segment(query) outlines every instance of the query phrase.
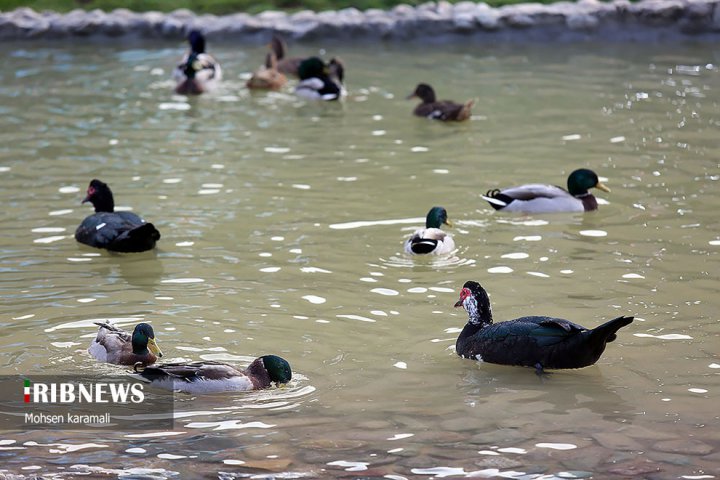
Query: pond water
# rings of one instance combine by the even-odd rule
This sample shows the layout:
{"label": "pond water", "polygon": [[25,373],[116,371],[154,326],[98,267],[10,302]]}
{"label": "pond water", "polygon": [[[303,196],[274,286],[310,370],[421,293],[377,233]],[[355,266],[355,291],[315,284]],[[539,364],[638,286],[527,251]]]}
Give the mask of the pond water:
{"label": "pond water", "polygon": [[[97,364],[86,352],[98,320],[109,319],[129,329],[141,319],[153,325],[166,359],[215,359],[246,365],[256,356],[272,352],[288,359],[296,376],[286,388],[239,394],[177,395],[173,431],[0,431],[0,472],[51,478],[90,474],[241,478],[431,478],[471,476],[521,478],[720,478],[718,317],[720,69],[717,49],[712,44],[516,45],[291,45],[291,53],[338,55],[345,61],[349,96],[343,103],[315,104],[297,100],[290,91],[250,94],[243,86],[248,73],[262,62],[265,47],[210,43],[209,48],[224,66],[225,82],[215,93],[190,99],[173,95],[170,71],[184,51],[184,44],[67,44],[6,42],[0,57],[0,175],[3,233],[0,245],[2,280],[0,374],[13,375],[119,372],[116,367]],[[465,280],[480,281],[490,293],[497,322],[532,313],[561,316],[591,328],[619,315],[636,315],[594,367],[556,372],[543,381],[529,369],[491,365],[458,358],[453,343],[467,316],[453,305]],[[76,244],[73,231],[92,208],[79,204],[92,177],[111,184],[117,204],[140,213],[163,233],[156,252],[128,255],[110,254]],[[493,211],[479,196],[488,189],[533,182],[564,184],[568,173],[578,167],[593,168],[613,192],[598,192],[600,209],[588,214],[511,215]],[[458,251],[446,257],[410,258],[401,244],[434,204],[447,207]],[[434,85],[440,98],[477,99],[470,122],[442,124],[410,116],[415,102],[404,99],[420,81]]]}

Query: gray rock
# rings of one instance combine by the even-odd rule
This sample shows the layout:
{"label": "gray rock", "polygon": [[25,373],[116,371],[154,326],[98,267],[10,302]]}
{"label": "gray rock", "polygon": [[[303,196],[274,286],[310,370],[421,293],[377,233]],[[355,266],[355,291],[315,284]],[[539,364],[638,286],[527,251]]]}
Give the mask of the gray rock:
{"label": "gray rock", "polygon": [[594,0],[565,1],[547,5],[530,3],[491,8],[486,4],[465,0],[455,4],[443,1],[422,3],[417,8],[403,3],[387,11],[372,9],[363,12],[353,8],[322,12],[303,11],[291,14],[281,11],[267,11],[257,15],[237,14],[222,16],[205,15],[199,16],[187,9],[179,9],[166,14],[155,12],[135,13],[125,9],[118,9],[111,12],[74,10],[64,14],[49,12],[38,13],[28,7],[0,13],[0,39],[95,37],[179,39],[191,28],[198,28],[221,39],[228,38],[265,43],[273,31],[297,40],[317,38],[354,40],[388,38],[404,40],[466,38],[470,36],[533,41],[543,39],[556,41],[586,39],[601,39],[642,41],[673,40],[691,37],[716,42],[720,36],[720,0],[642,0],[633,4],[628,0],[605,2]]}

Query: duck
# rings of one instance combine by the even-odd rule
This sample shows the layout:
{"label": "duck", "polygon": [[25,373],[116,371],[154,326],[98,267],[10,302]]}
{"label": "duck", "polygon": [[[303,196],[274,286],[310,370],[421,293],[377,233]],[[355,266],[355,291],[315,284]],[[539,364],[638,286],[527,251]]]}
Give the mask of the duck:
{"label": "duck", "polygon": [[273,35],[270,44],[271,53],[274,55],[277,60],[277,68],[280,73],[297,77],[299,76],[298,72],[300,63],[307,58],[303,57],[287,57],[287,45],[283,38],[277,35]]}
{"label": "duck", "polygon": [[333,58],[327,65],[318,57],[311,57],[302,61],[298,69],[298,73],[300,80],[295,89],[295,94],[302,98],[313,100],[318,100],[331,101],[338,100],[346,94],[342,81],[344,78],[344,68],[342,63],[338,58]]}
{"label": "duck", "polygon": [[247,88],[252,89],[279,90],[287,83],[287,77],[277,69],[277,59],[274,53],[271,52],[266,55],[266,60],[265,64],[255,71],[250,79],[246,83]]}
{"label": "duck", "polygon": [[434,90],[429,84],[421,83],[416,86],[414,91],[406,99],[419,98],[422,102],[416,106],[413,112],[414,115],[440,121],[463,121],[469,119],[471,115],[471,109],[475,100],[469,100],[463,104],[456,103],[450,100],[438,101]]}
{"label": "duck", "polygon": [[598,206],[597,199],[590,193],[588,189],[596,188],[605,192],[611,192],[609,188],[600,182],[597,174],[590,169],[580,168],[572,172],[567,178],[567,191],[559,186],[540,184],[528,184],[510,188],[489,190],[486,194],[481,196],[485,200],[496,210],[527,213],[583,212],[596,210]]}
{"label": "duck", "polygon": [[86,217],[76,229],[75,238],[78,242],[94,247],[116,252],[141,252],[153,249],[160,238],[160,234],[153,224],[146,221],[134,213],[125,211],[114,212],[114,198],[110,188],[106,183],[94,178],[89,185],[86,196],[81,203],[91,202],[94,207],[95,213]]}
{"label": "duck", "polygon": [[205,52],[205,36],[198,30],[191,30],[188,35],[188,41],[190,45],[190,51],[184,56],[182,60],[173,71],[173,78],[176,82],[175,92],[182,95],[198,95],[208,91],[214,87],[216,83],[222,79],[222,70],[219,63],[210,55]]}
{"label": "duck", "polygon": [[443,224],[451,227],[452,223],[448,219],[448,215],[446,209],[440,206],[433,206],[427,214],[425,228],[421,228],[415,231],[404,243],[404,249],[407,254],[444,254],[449,253],[455,250],[455,244],[453,238],[440,228]]}
{"label": "duck", "polygon": [[606,348],[606,344],[615,340],[619,329],[633,322],[634,316],[619,316],[593,329],[589,329],[568,320],[546,316],[527,316],[494,324],[488,293],[477,281],[467,281],[463,286],[455,306],[464,308],[470,317],[456,340],[456,352],[461,357],[495,364],[533,367],[539,375],[546,369],[575,369],[593,365],[600,357]]}
{"label": "duck", "polygon": [[242,370],[234,366],[222,362],[208,361],[181,363],[167,363],[148,366],[136,365],[135,372],[152,385],[167,389],[189,393],[214,393],[234,391],[242,391],[266,389],[274,383],[278,386],[289,382],[292,378],[292,372],[289,363],[284,359],[275,355],[264,355],[257,358],[246,368]]}
{"label": "duck", "polygon": [[107,322],[103,323],[94,322],[99,327],[97,335],[88,349],[89,353],[96,359],[102,362],[120,365],[150,365],[163,355],[156,341],[154,331],[151,325],[147,323],[138,323],[131,334]]}

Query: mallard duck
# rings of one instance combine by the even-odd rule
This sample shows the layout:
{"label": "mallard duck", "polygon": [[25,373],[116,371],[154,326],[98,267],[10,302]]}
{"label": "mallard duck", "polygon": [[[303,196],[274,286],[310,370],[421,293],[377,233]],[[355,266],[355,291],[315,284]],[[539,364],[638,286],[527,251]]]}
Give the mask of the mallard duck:
{"label": "mallard duck", "polygon": [[188,36],[188,40],[190,45],[190,51],[183,57],[182,61],[178,64],[173,73],[173,77],[177,83],[175,89],[176,93],[184,95],[196,95],[205,92],[214,87],[214,84],[222,79],[222,71],[218,62],[211,56],[205,52],[205,38],[201,32],[197,30],[191,30]]}
{"label": "mallard duck", "polygon": [[270,387],[272,383],[281,384],[289,382],[293,376],[289,363],[284,359],[275,355],[265,355],[254,360],[246,369],[242,370],[228,364],[210,361],[185,363],[171,363],[155,365],[146,367],[136,366],[136,373],[153,384],[163,388],[190,393],[213,393],[229,391],[240,391],[264,389]]}
{"label": "mallard duck", "polygon": [[246,86],[251,89],[255,89],[278,90],[286,84],[287,80],[285,75],[278,71],[277,66],[277,61],[274,53],[267,53],[265,65],[261,66],[258,70],[254,72],[251,78],[246,82]]}
{"label": "mallard duck", "polygon": [[597,210],[598,206],[597,200],[588,190],[594,187],[606,192],[611,190],[600,182],[596,173],[591,170],[582,168],[574,171],[569,176],[567,182],[568,190],[557,186],[541,184],[530,184],[499,190],[500,189],[489,190],[482,198],[489,202],[494,209],[498,210],[529,213],[577,212]]}
{"label": "mallard duck", "polygon": [[435,206],[428,212],[426,219],[426,226],[417,230],[405,241],[404,248],[406,253],[411,254],[444,254],[452,252],[455,248],[454,239],[439,228],[444,224],[452,227],[452,223],[448,219],[446,208]]}
{"label": "mallard duck", "polygon": [[327,66],[319,57],[311,57],[302,61],[298,70],[300,80],[295,89],[296,95],[311,100],[321,100],[330,101],[340,99],[345,93],[342,83],[344,76],[344,69],[339,59],[333,59]]}
{"label": "mallard duck", "polygon": [[456,341],[456,353],[462,357],[497,364],[534,367],[539,374],[545,369],[569,369],[585,367],[594,364],[605,350],[606,344],[615,340],[617,330],[633,322],[633,317],[620,316],[593,329],[589,329],[564,319],[542,316],[528,316],[494,324],[489,297],[483,287],[477,282],[469,281],[464,284],[455,307],[462,307],[467,311],[469,319]]}
{"label": "mallard duck", "polygon": [[413,93],[408,96],[407,99],[418,98],[423,102],[416,106],[413,112],[414,115],[431,119],[445,121],[460,121],[467,120],[471,115],[471,108],[474,103],[472,99],[463,104],[459,104],[448,100],[440,101],[436,100],[436,96],[432,86],[422,83],[417,85]]}
{"label": "mallard duck", "polygon": [[108,322],[104,323],[95,322],[99,327],[97,335],[87,350],[93,357],[102,362],[123,365],[133,365],[137,364],[148,365],[153,363],[163,355],[155,340],[155,335],[152,326],[146,323],[140,323],[135,326],[132,335]]}
{"label": "mallard duck", "polygon": [[134,213],[125,211],[114,212],[114,202],[113,195],[108,185],[94,178],[89,185],[86,196],[82,203],[91,202],[95,209],[95,213],[85,218],[76,230],[75,237],[78,242],[97,248],[102,248],[118,252],[140,252],[153,249],[160,238],[160,234],[153,224],[147,222]]}

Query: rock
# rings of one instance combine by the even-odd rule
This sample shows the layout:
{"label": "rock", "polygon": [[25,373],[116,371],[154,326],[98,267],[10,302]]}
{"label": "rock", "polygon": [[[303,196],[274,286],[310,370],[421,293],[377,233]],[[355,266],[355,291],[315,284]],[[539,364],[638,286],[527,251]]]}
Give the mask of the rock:
{"label": "rock", "polygon": [[713,448],[709,445],[697,440],[691,439],[683,439],[681,440],[670,440],[658,442],[654,446],[655,450],[663,452],[690,455],[706,455],[713,452]]}
{"label": "rock", "polygon": [[609,473],[630,477],[637,476],[644,476],[641,478],[647,478],[646,474],[656,473],[662,471],[658,464],[644,460],[637,460],[614,466],[606,471]]}
{"label": "rock", "polygon": [[620,433],[604,432],[592,434],[593,438],[604,447],[613,450],[636,451],[644,451],[644,447],[638,442]]}
{"label": "rock", "polygon": [[353,8],[318,13],[307,10],[291,14],[281,11],[266,11],[257,15],[239,14],[221,16],[207,15],[199,16],[187,9],[179,9],[166,14],[155,12],[135,13],[122,8],[106,13],[99,10],[86,11],[78,9],[64,14],[49,12],[39,13],[25,6],[9,12],[0,12],[0,39],[83,37],[177,38],[184,36],[190,28],[198,28],[222,38],[242,39],[254,42],[266,42],[272,33],[279,33],[297,40],[314,38],[331,39],[440,39],[484,35],[533,41],[539,38],[551,40],[607,38],[610,34],[614,40],[652,41],[658,38],[677,39],[702,35],[703,39],[717,40],[720,35],[720,0],[643,0],[632,3],[628,0],[614,0],[610,3],[593,0],[547,4],[526,3],[493,8],[484,3],[463,0],[454,5],[444,0],[424,3],[416,7],[405,4],[398,5],[388,11],[373,9],[363,11]]}

